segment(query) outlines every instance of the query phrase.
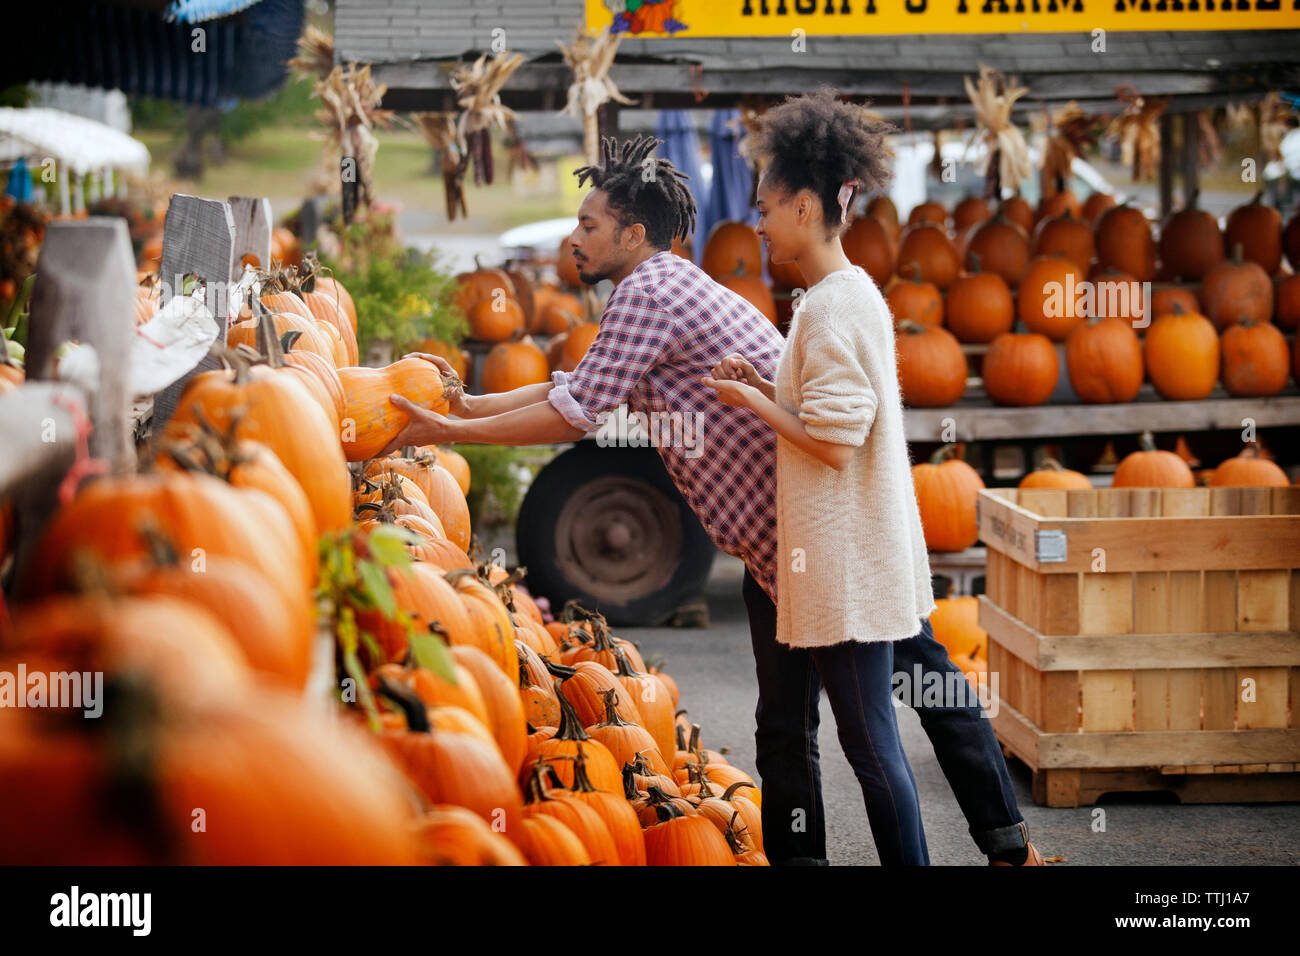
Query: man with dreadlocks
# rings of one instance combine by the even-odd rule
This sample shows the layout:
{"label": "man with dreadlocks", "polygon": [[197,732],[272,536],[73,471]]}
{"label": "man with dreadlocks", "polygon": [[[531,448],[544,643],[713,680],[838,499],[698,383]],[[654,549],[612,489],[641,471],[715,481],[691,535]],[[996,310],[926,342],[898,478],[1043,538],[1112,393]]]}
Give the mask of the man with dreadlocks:
{"label": "man with dreadlocks", "polygon": [[[762,777],[766,851],[772,864],[827,864],[815,727],[802,718],[792,723],[781,715],[808,709],[807,703],[779,699],[789,683],[772,676],[782,668],[762,665],[792,651],[777,642],[775,598],[778,566],[775,493],[777,436],[753,410],[721,403],[704,381],[727,356],[744,355],[762,377],[773,377],[784,342],[770,322],[743,298],[715,282],[691,262],[669,252],[673,241],[693,233],[697,208],[683,176],[670,162],[653,157],[659,140],[641,137],[621,144],[603,140],[601,163],[576,170],[580,185],[592,185],[579,208],[578,225],[570,238],[579,275],[589,285],[609,278],[615,286],[590,349],[572,373],[555,372],[550,381],[499,394],[454,396],[448,419],[395,395],[390,398],[412,420],[382,453],[407,445],[454,442],[526,445],[573,441],[601,428],[612,411],[625,402],[633,412],[691,415],[708,447],[704,454],[676,443],[654,442],[670,475],[714,542],[723,550],[742,559],[756,588],[745,587],[754,651],[759,667],[759,766],[807,764],[809,774],[768,773]],[[972,726],[993,739],[979,707],[918,698],[913,702],[982,850],[997,862],[1022,862],[1027,856],[1025,832],[1006,773],[971,747]],[[949,667],[946,651],[929,635],[895,643],[895,668],[942,680]],[[446,373],[453,371],[443,359],[423,355]]]}

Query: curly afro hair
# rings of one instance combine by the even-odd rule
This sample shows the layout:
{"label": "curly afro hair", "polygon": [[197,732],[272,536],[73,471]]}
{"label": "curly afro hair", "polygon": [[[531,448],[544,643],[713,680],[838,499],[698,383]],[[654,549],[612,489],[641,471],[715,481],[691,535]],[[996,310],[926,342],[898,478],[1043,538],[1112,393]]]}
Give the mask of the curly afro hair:
{"label": "curly afro hair", "polygon": [[625,229],[638,222],[644,225],[648,243],[657,250],[669,250],[675,238],[687,238],[694,232],[697,213],[696,203],[686,183],[690,177],[682,173],[668,160],[651,156],[663,142],[645,134],[620,144],[613,138],[602,139],[600,164],[581,167],[575,171],[580,186],[590,184],[606,194],[608,204],[621,228]]}
{"label": "curly afro hair", "polygon": [[751,151],[761,161],[767,162],[765,176],[791,193],[807,189],[820,199],[829,236],[839,231],[841,218],[838,195],[845,182],[858,179],[860,189],[882,190],[891,177],[893,156],[885,137],[896,130],[891,124],[874,119],[865,108],[842,100],[834,89],[822,88],[813,93],[791,98],[765,112]]}

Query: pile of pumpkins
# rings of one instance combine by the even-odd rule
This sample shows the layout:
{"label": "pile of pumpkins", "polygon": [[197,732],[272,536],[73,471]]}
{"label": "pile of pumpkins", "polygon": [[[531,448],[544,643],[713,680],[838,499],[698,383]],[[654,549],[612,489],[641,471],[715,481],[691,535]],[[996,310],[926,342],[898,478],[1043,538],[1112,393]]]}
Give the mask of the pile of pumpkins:
{"label": "pile of pumpkins", "polygon": [[[588,320],[583,302],[574,291],[582,285],[571,256],[560,255],[558,272],[563,286],[534,280],[524,269],[477,268],[457,276],[456,303],[467,319],[470,340],[494,344],[483,360],[481,383],[483,392],[505,392],[521,386],[548,381],[552,370],[572,371],[582,359],[598,331],[598,323]],[[421,347],[446,359],[469,381],[470,357],[463,349],[432,340]],[[534,340],[534,335],[550,339],[545,350]]]}
{"label": "pile of pumpkins", "polygon": [[[1219,382],[1230,396],[1277,395],[1300,370],[1300,355],[1285,339],[1300,323],[1300,276],[1284,270],[1300,262],[1300,214],[1284,227],[1279,212],[1256,199],[1231,211],[1222,230],[1214,216],[1193,206],[1173,213],[1156,233],[1140,210],[1097,192],[1081,204],[1068,189],[1047,198],[1035,209],[1017,195],[993,205],[975,196],[960,201],[950,212],[933,200],[913,208],[904,224],[888,196],[874,197],[841,237],[848,258],[869,273],[884,292],[896,324],[900,381],[905,402],[915,407],[947,407],[963,397],[970,369],[962,344],[988,346],[977,366],[989,398],[1000,405],[1041,405],[1054,393],[1061,373],[1060,344],[1071,386],[1083,403],[1132,402],[1145,380],[1166,400],[1204,399]],[[789,321],[790,292],[804,285],[795,265],[768,263],[772,288],[762,285],[759,241],[751,226],[724,222],[710,235],[702,267],[716,279],[732,286],[775,321]],[[1159,283],[1145,316],[1140,282]]]}
{"label": "pile of pumpkins", "polygon": [[[387,399],[394,391],[442,412],[457,381],[410,355],[380,369],[351,365],[356,313],[342,285],[318,282],[310,290],[283,268],[265,276],[259,302],[229,330],[223,368],[195,375],[138,473],[84,480],[54,514],[16,575],[10,613],[0,613],[0,673],[103,675],[98,720],[66,706],[0,706],[0,857],[12,864],[546,864],[763,865],[759,794],[750,777],[701,744],[698,727],[687,723],[673,678],[646,665],[634,644],[612,635],[601,616],[570,607],[561,622],[550,621],[515,576],[470,560],[469,467],[456,451],[432,446],[381,455],[408,418]],[[6,523],[0,569],[11,559]]]}
{"label": "pile of pumpkins", "polygon": [[[978,539],[976,501],[985,484],[977,471],[961,458],[964,448],[958,443],[942,446],[929,460],[912,465],[913,481],[927,549],[937,552],[958,552],[975,545]],[[1113,474],[1110,487],[1191,488],[1199,483],[1184,454],[1157,448],[1150,431],[1140,437],[1140,447],[1120,460]],[[1291,484],[1285,472],[1256,444],[1246,444],[1238,455],[1229,458],[1203,474],[1204,484],[1213,487],[1285,487]],[[1094,486],[1086,474],[1067,468],[1050,457],[1025,475],[1017,487],[1031,489],[1091,490]]]}

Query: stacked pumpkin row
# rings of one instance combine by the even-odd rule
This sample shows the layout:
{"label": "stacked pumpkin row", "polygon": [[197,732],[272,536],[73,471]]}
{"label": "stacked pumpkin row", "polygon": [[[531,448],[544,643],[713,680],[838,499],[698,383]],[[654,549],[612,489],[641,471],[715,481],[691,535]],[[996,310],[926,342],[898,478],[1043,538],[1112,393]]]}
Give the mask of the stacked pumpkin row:
{"label": "stacked pumpkin row", "polygon": [[[978,539],[976,503],[979,491],[986,486],[978,473],[960,457],[960,445],[945,445],[928,461],[913,465],[912,473],[927,549],[938,552],[959,552],[974,545]],[[1111,487],[1195,487],[1197,480],[1186,460],[1175,452],[1157,449],[1150,432],[1141,435],[1140,448],[1121,459],[1112,477]],[[1291,483],[1282,469],[1253,445],[1247,445],[1238,455],[1225,460],[1207,474],[1207,484],[1214,487],[1264,487],[1287,486]],[[1042,465],[1022,478],[1018,487],[1085,490],[1094,487],[1087,475],[1064,468],[1053,459],[1046,459]]]}
{"label": "stacked pumpkin row", "polygon": [[[251,307],[251,336],[224,353],[230,368],[199,374],[188,384],[145,474],[89,482],[57,513],[21,575],[13,624],[0,638],[0,656],[9,671],[103,673],[109,685],[102,724],[88,724],[66,709],[0,710],[7,746],[0,749],[0,845],[11,862],[391,863],[544,862],[762,863],[757,804],[737,792],[753,782],[675,727],[676,686],[666,674],[649,675],[633,646],[610,636],[598,616],[548,630],[534,601],[499,568],[475,568],[469,558],[468,471],[461,456],[434,447],[376,459],[406,420],[386,399],[392,391],[445,411],[447,383],[429,363],[407,357],[382,370],[332,364],[339,356],[289,275]],[[361,725],[320,723],[300,705],[312,671],[318,600],[331,607],[341,697]],[[126,774],[136,796],[125,804],[115,800]],[[412,786],[425,810],[413,815]]]}

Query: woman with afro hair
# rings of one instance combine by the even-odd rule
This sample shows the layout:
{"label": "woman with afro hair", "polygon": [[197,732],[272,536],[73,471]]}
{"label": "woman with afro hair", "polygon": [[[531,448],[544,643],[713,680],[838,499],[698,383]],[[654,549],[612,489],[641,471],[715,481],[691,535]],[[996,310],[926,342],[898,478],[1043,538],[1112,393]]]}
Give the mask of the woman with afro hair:
{"label": "woman with afro hair", "polygon": [[[885,865],[929,864],[916,786],[901,744],[891,694],[894,644],[925,629],[935,604],[905,438],[891,314],[872,278],[848,260],[840,241],[849,205],[858,188],[879,189],[888,179],[892,159],[885,138],[890,128],[827,89],[776,106],[765,114],[753,151],[766,166],[757,188],[758,230],[774,263],[795,263],[805,279],[773,381],[766,381],[742,355],[728,356],[706,380],[725,404],[748,407],[777,432],[777,640],[782,647],[758,661],[760,685],[785,688],[784,699],[760,698],[756,764],[764,783],[764,831],[789,825],[783,818],[800,807],[769,807],[768,782],[783,779],[809,781],[801,798],[819,804],[816,722],[819,685],[827,690],[841,743],[859,781],[878,854]],[[753,615],[762,599],[749,588],[745,598]],[[821,818],[820,805],[807,809]]]}

